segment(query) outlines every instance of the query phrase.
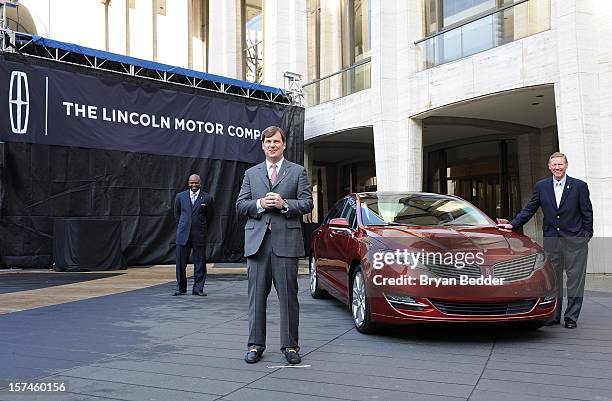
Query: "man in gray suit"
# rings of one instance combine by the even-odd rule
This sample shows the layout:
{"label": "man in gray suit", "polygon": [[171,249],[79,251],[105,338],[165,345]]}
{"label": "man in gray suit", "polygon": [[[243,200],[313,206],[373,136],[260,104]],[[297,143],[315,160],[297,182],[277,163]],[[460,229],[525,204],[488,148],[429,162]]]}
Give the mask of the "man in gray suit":
{"label": "man in gray suit", "polygon": [[281,319],[280,324],[281,350],[290,364],[299,364],[301,360],[298,342],[299,306],[297,297],[298,287],[297,280],[298,258],[305,255],[301,222],[302,215],[310,213],[313,207],[312,194],[306,170],[301,166],[284,159],[283,154],[286,147],[286,135],[280,127],[271,126],[262,131],[262,147],[267,160],[246,171],[236,204],[238,216],[248,216],[245,228],[245,254],[247,258],[248,276],[249,327],[248,351],[245,357],[246,363],[255,363],[259,361],[265,349],[266,337],[266,304],[273,280],[279,298]]}

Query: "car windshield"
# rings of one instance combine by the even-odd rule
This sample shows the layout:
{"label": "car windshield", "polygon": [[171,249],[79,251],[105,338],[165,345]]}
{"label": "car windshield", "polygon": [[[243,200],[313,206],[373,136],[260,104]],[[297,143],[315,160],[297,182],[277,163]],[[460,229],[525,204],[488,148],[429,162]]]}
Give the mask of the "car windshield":
{"label": "car windshield", "polygon": [[388,225],[393,224],[427,226],[441,225],[446,226],[456,225],[467,226],[490,226],[494,223],[480,210],[463,200],[446,196],[431,194],[384,194],[368,193],[360,196],[362,221],[364,225]]}

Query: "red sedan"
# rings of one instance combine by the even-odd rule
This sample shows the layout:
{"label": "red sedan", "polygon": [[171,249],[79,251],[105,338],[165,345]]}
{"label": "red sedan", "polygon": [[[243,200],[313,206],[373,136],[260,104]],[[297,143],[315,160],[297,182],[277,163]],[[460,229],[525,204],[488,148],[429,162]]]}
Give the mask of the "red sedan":
{"label": "red sedan", "polygon": [[557,301],[554,270],[539,245],[520,233],[499,231],[492,220],[474,206],[459,197],[426,193],[361,193],[350,195],[339,201],[313,235],[310,252],[310,293],[316,299],[329,294],[350,306],[355,326],[361,332],[373,332],[377,323],[460,322],[515,322],[530,328],[538,328],[545,322],[552,319]]}

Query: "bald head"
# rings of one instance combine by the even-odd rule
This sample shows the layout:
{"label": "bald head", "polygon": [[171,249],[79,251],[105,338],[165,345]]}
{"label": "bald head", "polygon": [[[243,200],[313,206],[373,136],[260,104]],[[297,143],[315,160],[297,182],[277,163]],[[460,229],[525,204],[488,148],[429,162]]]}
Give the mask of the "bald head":
{"label": "bald head", "polygon": [[201,181],[200,176],[196,174],[191,174],[193,175],[190,175],[188,180],[188,184],[191,190],[191,191],[196,192],[200,189]]}

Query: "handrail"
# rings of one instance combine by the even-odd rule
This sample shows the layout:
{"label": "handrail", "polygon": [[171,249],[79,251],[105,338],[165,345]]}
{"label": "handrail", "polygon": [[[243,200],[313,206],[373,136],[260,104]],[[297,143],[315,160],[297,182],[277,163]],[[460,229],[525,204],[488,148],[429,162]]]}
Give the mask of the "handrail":
{"label": "handrail", "polygon": [[550,0],[521,0],[504,7],[482,13],[453,25],[441,31],[415,42],[418,53],[419,68],[424,69],[430,68],[476,54],[550,29]]}
{"label": "handrail", "polygon": [[368,63],[371,61],[371,57],[369,57],[355,63],[348,67],[325,76],[311,81],[301,86],[305,87],[316,83],[329,78],[333,76],[337,75],[355,68]]}
{"label": "handrail", "polygon": [[455,29],[462,26],[466,25],[478,20],[495,14],[514,7],[529,1],[530,0],[519,0],[515,2],[502,7],[493,9],[480,13],[469,18],[448,26],[441,30],[427,36],[414,42],[415,45]]}

